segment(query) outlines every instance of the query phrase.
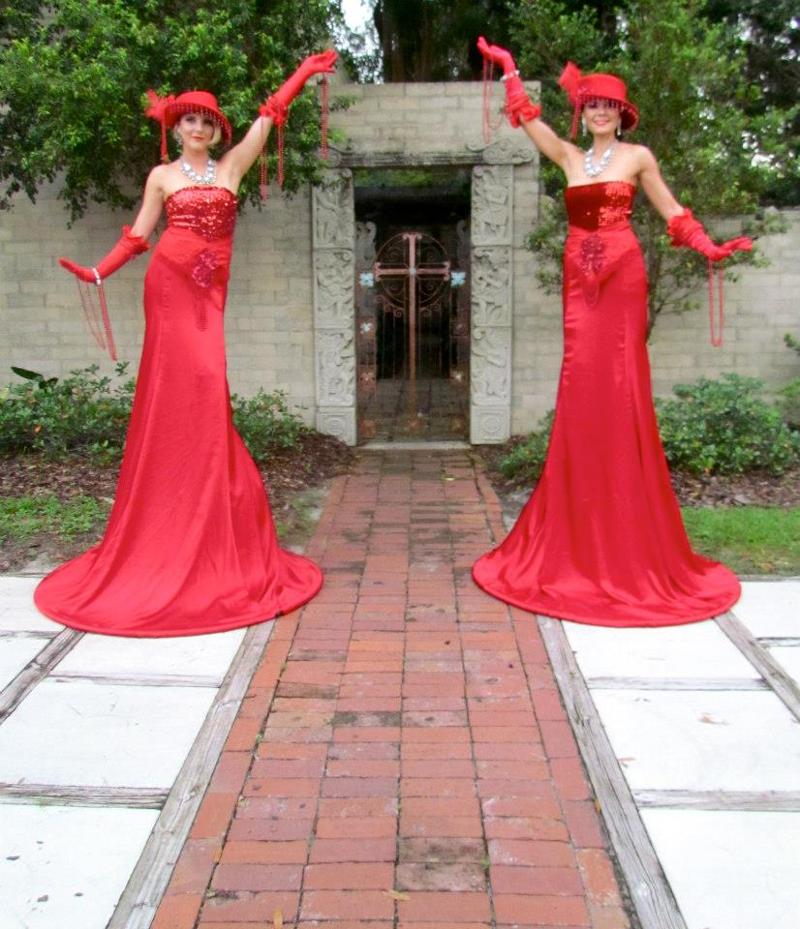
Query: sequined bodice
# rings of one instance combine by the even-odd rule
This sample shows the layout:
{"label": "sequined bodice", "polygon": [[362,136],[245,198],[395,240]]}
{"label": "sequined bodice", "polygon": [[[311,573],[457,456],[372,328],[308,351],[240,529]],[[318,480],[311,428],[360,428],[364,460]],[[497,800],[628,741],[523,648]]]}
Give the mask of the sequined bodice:
{"label": "sequined bodice", "polygon": [[229,189],[221,187],[209,187],[187,186],[170,195],[165,202],[168,222],[168,226],[190,229],[209,241],[232,236],[235,227],[237,204],[237,197]]}
{"label": "sequined bodice", "polygon": [[625,223],[630,219],[636,187],[627,181],[609,181],[569,187],[565,191],[565,200],[570,225],[592,231]]}

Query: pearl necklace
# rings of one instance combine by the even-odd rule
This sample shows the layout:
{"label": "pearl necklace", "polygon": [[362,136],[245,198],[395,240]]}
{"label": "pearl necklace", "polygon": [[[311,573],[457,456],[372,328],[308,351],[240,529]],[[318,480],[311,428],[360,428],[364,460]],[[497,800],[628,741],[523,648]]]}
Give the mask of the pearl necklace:
{"label": "pearl necklace", "polygon": [[592,177],[596,177],[608,167],[617,143],[613,143],[602,155],[599,162],[595,164],[593,161],[594,151],[593,147],[585,152],[584,161],[584,169],[587,176]]}
{"label": "pearl necklace", "polygon": [[205,171],[202,175],[195,171],[188,162],[182,160],[180,167],[183,174],[195,184],[208,185],[214,184],[216,180],[216,161],[209,157],[207,163]]}

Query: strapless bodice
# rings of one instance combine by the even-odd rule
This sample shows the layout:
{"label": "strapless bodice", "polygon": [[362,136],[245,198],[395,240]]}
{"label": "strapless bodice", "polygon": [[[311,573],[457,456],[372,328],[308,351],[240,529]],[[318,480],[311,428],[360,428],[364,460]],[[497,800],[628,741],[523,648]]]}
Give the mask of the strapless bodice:
{"label": "strapless bodice", "polygon": [[238,198],[229,189],[215,186],[186,186],[168,196],[165,201],[168,226],[189,229],[209,241],[229,237],[234,233]]}
{"label": "strapless bodice", "polygon": [[565,201],[570,226],[592,231],[627,223],[630,219],[636,187],[627,181],[609,181],[569,187],[565,191]]}

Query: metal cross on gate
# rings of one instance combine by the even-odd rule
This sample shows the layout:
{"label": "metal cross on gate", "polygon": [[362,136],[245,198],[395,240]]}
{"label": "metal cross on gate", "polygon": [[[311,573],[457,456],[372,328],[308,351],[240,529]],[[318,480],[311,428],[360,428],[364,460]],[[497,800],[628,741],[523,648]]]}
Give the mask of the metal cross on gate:
{"label": "metal cross on gate", "polygon": [[417,264],[418,243],[423,237],[423,233],[401,233],[400,237],[405,241],[407,248],[407,262],[403,265],[392,265],[377,261],[373,265],[375,282],[385,279],[405,279],[407,283],[408,317],[409,399],[413,403],[416,380],[417,356],[417,312],[419,307],[417,289],[417,281],[421,279],[439,279],[446,282],[451,276],[451,262]]}

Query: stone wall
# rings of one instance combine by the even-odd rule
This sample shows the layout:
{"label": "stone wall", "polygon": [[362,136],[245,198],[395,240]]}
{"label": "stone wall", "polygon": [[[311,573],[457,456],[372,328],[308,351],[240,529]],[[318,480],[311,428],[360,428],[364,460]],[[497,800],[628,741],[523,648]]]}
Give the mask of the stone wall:
{"label": "stone wall", "polygon": [[[538,215],[538,160],[522,134],[501,126],[489,151],[481,137],[481,86],[475,83],[421,84],[360,87],[340,84],[331,90],[336,95],[347,95],[353,104],[346,110],[332,113],[331,125],[340,133],[332,168],[347,169],[349,165],[446,164],[513,164],[510,188],[512,237],[508,245],[512,271],[513,317],[498,326],[497,336],[509,339],[512,365],[510,408],[512,432],[523,432],[553,405],[561,356],[561,299],[541,293],[535,277],[536,261],[524,242]],[[238,223],[227,314],[229,378],[233,391],[246,394],[282,387],[309,423],[319,422],[319,332],[315,331],[314,257],[310,190],[284,198],[276,190],[263,210],[249,208]],[[42,190],[35,205],[20,197],[12,211],[0,214],[0,385],[13,379],[9,365],[27,366],[52,376],[99,361],[104,370],[112,370],[86,332],[74,280],[57,266],[57,256],[64,254],[87,264],[105,254],[131,216],[95,206],[70,229],[55,187]],[[731,370],[761,377],[774,388],[796,374],[796,356],[782,345],[783,332],[800,330],[800,211],[786,211],[790,231],[761,243],[772,264],[765,268],[740,271],[741,280],[727,285],[725,345],[720,350],[709,346],[704,288],[698,288],[698,310],[686,315],[664,315],[658,322],[651,344],[655,393],[667,395],[674,383]],[[142,337],[141,289],[146,255],[125,267],[106,286],[121,358],[136,368]],[[325,328],[323,305],[317,306],[316,329]]]}

